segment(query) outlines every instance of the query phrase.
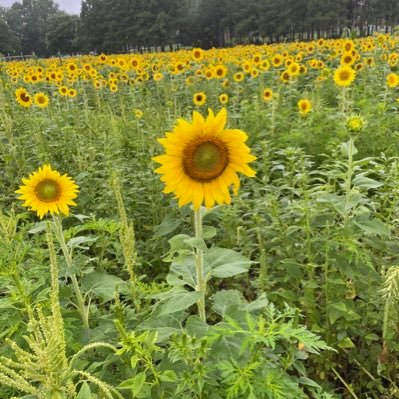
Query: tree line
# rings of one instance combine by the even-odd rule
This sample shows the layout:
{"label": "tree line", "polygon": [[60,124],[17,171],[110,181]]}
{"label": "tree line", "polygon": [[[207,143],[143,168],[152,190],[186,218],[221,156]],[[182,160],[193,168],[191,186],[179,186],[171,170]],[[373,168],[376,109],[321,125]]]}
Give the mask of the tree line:
{"label": "tree line", "polygon": [[241,43],[266,43],[289,40],[309,40],[322,37],[339,37],[348,30],[359,35],[371,34],[376,30],[392,31],[399,22],[399,0],[83,0],[80,16],[68,14],[60,10],[56,2],[52,0],[23,0],[7,8],[0,8],[0,54],[35,54],[39,56],[47,56],[61,54],[86,53],[91,51],[102,52],[118,52],[139,51],[153,47],[163,50],[170,50],[174,45],[195,46],[205,48],[226,46]]}

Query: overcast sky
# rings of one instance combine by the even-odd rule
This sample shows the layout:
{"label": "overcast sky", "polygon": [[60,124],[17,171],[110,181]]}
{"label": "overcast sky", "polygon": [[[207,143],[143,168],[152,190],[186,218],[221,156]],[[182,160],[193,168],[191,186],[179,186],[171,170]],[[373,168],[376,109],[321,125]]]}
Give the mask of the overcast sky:
{"label": "overcast sky", "polygon": [[[55,2],[59,4],[60,8],[60,9],[72,14],[79,14],[80,12],[81,0],[55,0]],[[4,6],[8,7],[12,5],[15,1],[16,0],[0,0],[0,6]]]}

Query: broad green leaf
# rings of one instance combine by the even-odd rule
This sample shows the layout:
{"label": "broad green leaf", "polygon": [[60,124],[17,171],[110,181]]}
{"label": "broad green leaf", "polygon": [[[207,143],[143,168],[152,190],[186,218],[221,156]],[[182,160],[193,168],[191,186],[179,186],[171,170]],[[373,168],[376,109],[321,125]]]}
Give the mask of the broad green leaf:
{"label": "broad green leaf", "polygon": [[158,314],[160,315],[178,312],[184,310],[188,308],[197,302],[200,298],[202,294],[196,291],[190,292],[180,292],[173,296],[165,302],[160,305],[158,309]]}
{"label": "broad green leaf", "polygon": [[232,277],[239,274],[247,272],[252,262],[247,258],[239,253],[229,249],[217,248],[212,248],[204,254],[204,262],[206,266],[214,277],[225,278]]}
{"label": "broad green leaf", "polygon": [[376,234],[384,236],[389,236],[390,232],[388,227],[381,221],[377,219],[376,219],[375,219],[354,218],[353,223],[361,229],[367,234]]}
{"label": "broad green leaf", "polygon": [[206,251],[207,249],[207,247],[203,239],[202,238],[190,237],[186,239],[183,241],[193,248],[200,249],[198,250]]}
{"label": "broad green leaf", "polygon": [[215,312],[224,317],[228,308],[233,305],[239,305],[243,304],[242,296],[239,291],[235,290],[223,290],[217,292],[212,296],[213,304],[212,308]]}
{"label": "broad green leaf", "polygon": [[179,227],[182,221],[180,218],[176,218],[170,215],[166,215],[166,216],[163,220],[160,225],[154,227],[153,229],[155,233],[153,238],[158,238],[167,235],[171,233]]}
{"label": "broad green leaf", "polygon": [[[349,156],[350,142],[349,140],[348,142],[342,143],[340,147],[342,154],[348,157]],[[358,152],[357,148],[353,145],[352,151],[352,155],[356,155]]]}
{"label": "broad green leaf", "polygon": [[372,188],[377,188],[383,185],[384,184],[373,179],[367,177],[363,175],[357,175],[353,180],[353,184],[355,187]]}
{"label": "broad green leaf", "polygon": [[327,311],[330,322],[333,324],[340,318],[342,317],[343,318],[347,321],[353,321],[361,319],[361,316],[357,313],[351,309],[349,309],[345,303],[341,302],[334,304],[329,304],[327,307]]}
{"label": "broad green leaf", "polygon": [[127,283],[120,278],[116,276],[110,275],[104,272],[92,272],[83,277],[81,284],[84,291],[93,293],[97,296],[101,298],[106,302],[114,299],[115,291],[121,292],[128,293]]}
{"label": "broad green leaf", "polygon": [[90,386],[86,383],[88,382],[83,382],[80,389],[78,394],[76,397],[76,399],[88,399],[91,397],[91,393]]}

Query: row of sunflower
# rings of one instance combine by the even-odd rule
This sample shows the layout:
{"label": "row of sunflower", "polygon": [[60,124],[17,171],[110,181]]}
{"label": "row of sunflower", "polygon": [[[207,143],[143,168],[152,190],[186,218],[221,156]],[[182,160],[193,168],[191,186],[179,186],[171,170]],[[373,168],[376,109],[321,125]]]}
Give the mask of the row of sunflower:
{"label": "row of sunflower", "polygon": [[[2,67],[11,86],[16,86],[28,91],[24,86],[40,87],[40,91],[48,97],[55,93],[75,98],[79,90],[87,90],[90,86],[96,90],[106,90],[117,92],[122,86],[134,86],[151,81],[156,84],[166,79],[182,80],[188,86],[195,84],[200,85],[202,81],[215,81],[224,88],[234,85],[241,85],[255,80],[262,76],[267,80],[277,83],[286,83],[305,78],[311,83],[331,79],[340,87],[349,87],[363,70],[372,69],[384,74],[389,87],[397,87],[399,78],[395,71],[399,63],[398,38],[387,35],[379,35],[355,40],[343,39],[293,43],[257,46],[239,46],[229,49],[213,49],[206,51],[198,48],[171,53],[156,53],[137,55],[114,55],[87,56],[62,59],[32,60],[23,62],[3,63]],[[28,107],[31,102],[17,95],[18,103]],[[194,103],[201,106],[202,100],[198,99]],[[37,104],[47,104],[46,100]]]}

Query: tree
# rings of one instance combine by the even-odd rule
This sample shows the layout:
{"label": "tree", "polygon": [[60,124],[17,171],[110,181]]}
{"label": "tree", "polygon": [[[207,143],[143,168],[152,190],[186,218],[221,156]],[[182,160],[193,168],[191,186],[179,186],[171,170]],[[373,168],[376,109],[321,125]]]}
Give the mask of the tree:
{"label": "tree", "polygon": [[72,53],[78,51],[77,40],[77,32],[79,20],[79,16],[71,15],[61,12],[48,17],[46,37],[46,45],[47,53],[52,54],[57,54],[59,53],[72,55]]}

